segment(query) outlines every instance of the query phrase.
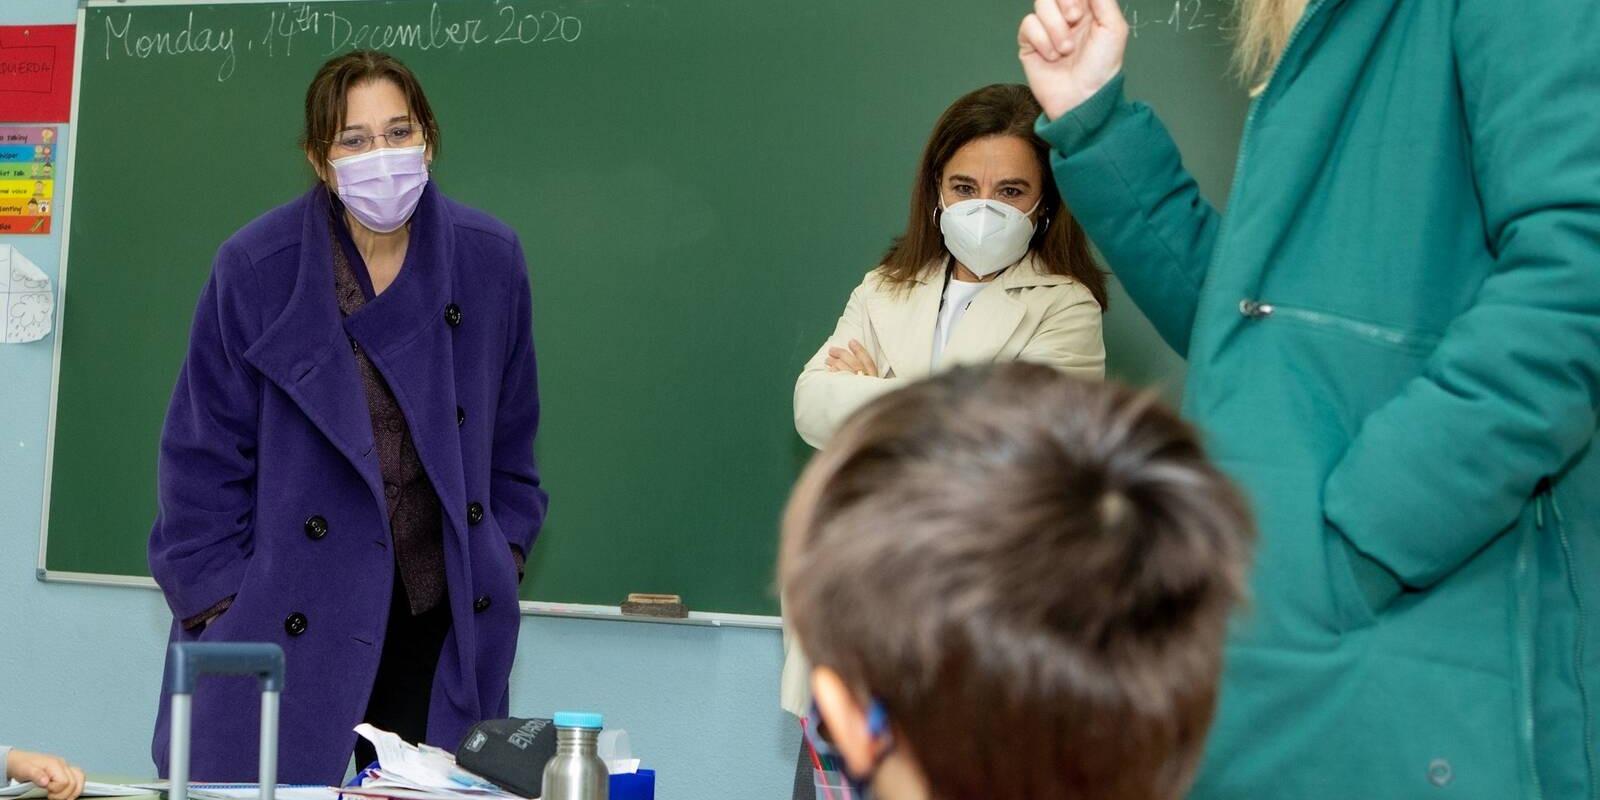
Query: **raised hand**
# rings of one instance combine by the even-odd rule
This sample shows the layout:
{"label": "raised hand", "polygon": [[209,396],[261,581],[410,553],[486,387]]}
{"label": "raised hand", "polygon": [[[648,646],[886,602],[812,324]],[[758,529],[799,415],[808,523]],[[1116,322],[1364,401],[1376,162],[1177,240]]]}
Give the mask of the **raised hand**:
{"label": "raised hand", "polygon": [[1053,120],[1089,99],[1121,71],[1129,31],[1127,23],[1116,0],[1035,0],[1035,10],[1022,21],[1018,34],[1019,56],[1031,89],[1043,108],[1047,118]]}

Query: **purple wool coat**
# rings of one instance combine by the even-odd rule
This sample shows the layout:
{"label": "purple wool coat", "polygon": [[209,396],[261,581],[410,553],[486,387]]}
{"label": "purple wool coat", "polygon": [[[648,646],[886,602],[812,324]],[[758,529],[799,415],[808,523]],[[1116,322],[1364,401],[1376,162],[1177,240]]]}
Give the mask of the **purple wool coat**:
{"label": "purple wool coat", "polygon": [[[190,343],[161,436],[158,513],[149,542],[150,567],[174,614],[171,640],[277,642],[287,655],[286,684],[281,698],[280,781],[338,785],[354,745],[383,649],[395,564],[372,423],[352,347],[357,342],[386,379],[407,419],[422,464],[441,502],[451,630],[443,645],[431,695],[427,740],[453,750],[472,723],[508,713],[508,684],[519,628],[518,577],[511,547],[530,552],[548,505],[532,454],[539,413],[529,287],[520,242],[507,225],[448,199],[429,183],[413,216],[407,256],[395,283],[356,313],[342,320],[333,289],[329,196],[321,186],[249,224],[222,245],[196,311]],[[254,781],[257,769],[259,689],[251,679],[203,678],[194,697],[191,777],[198,781]],[[161,775],[168,769],[168,697],[163,691],[151,750]],[[179,625],[231,596],[232,606],[197,634]]]}

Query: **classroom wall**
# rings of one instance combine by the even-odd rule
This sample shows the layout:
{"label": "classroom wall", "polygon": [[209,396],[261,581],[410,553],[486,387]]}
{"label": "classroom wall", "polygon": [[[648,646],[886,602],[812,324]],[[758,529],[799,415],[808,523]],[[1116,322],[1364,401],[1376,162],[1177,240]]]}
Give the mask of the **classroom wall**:
{"label": "classroom wall", "polygon": [[[148,749],[170,616],[159,592],[147,589],[41,583],[35,578],[54,339],[29,344],[0,346],[0,742],[63,753],[92,772],[130,777],[153,775]],[[635,750],[660,772],[659,798],[666,800],[737,800],[788,797],[799,734],[795,722],[776,708],[782,643],[777,632],[524,617],[512,687],[513,715],[547,715],[559,709],[603,710],[609,726],[629,729]],[[76,0],[2,0],[0,24],[66,23],[75,21]],[[2,237],[57,280],[62,227],[50,237]],[[60,171],[65,172],[71,130],[62,126]],[[106,464],[107,469],[153,469],[154,452],[148,463]]]}

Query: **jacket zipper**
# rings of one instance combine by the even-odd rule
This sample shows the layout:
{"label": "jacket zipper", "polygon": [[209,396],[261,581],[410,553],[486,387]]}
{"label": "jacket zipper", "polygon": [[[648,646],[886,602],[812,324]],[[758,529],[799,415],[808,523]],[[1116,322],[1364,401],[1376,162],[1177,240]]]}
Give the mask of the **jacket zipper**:
{"label": "jacket zipper", "polygon": [[1301,308],[1291,307],[1250,299],[1240,301],[1239,308],[1242,315],[1254,319],[1263,319],[1271,317],[1290,319],[1318,327],[1334,329],[1389,345],[1413,350],[1431,348],[1438,340],[1436,336],[1411,332],[1324,312]]}
{"label": "jacket zipper", "polygon": [[[1255,127],[1255,122],[1259,110],[1266,100],[1284,61],[1294,46],[1308,22],[1314,18],[1326,4],[1327,0],[1313,0],[1294,27],[1290,34],[1279,62],[1259,92],[1251,102],[1241,137],[1241,144],[1233,173],[1235,184],[1231,195],[1236,198],[1240,193],[1244,172],[1244,168]],[[1216,268],[1234,216],[1230,213],[1233,203],[1230,198],[1229,209],[1224,212],[1208,269],[1208,276]]]}
{"label": "jacket zipper", "polygon": [[[1517,637],[1519,653],[1519,671],[1521,675],[1520,698],[1523,714],[1522,724],[1517,727],[1532,793],[1531,800],[1541,800],[1542,792],[1534,744],[1535,720],[1533,689],[1534,681],[1533,657],[1535,646],[1530,594],[1533,590],[1528,588],[1530,552],[1538,540],[1538,536],[1525,536],[1518,553],[1515,573]],[[1535,523],[1537,532],[1545,528],[1542,491],[1535,499]]]}
{"label": "jacket zipper", "polygon": [[1553,487],[1547,487],[1545,495],[1549,502],[1565,564],[1568,587],[1574,602],[1576,614],[1576,629],[1574,645],[1574,675],[1583,714],[1585,763],[1590,788],[1589,797],[1595,797],[1596,785],[1592,713],[1585,679],[1584,662],[1586,645],[1587,617],[1586,610],[1579,588],[1573,551],[1562,513],[1556,499]]}

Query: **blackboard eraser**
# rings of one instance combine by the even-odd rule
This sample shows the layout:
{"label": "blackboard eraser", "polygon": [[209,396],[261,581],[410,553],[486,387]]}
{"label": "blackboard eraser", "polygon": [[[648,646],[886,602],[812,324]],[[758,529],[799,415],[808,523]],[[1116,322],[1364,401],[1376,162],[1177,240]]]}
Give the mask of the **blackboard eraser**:
{"label": "blackboard eraser", "polygon": [[660,618],[686,619],[689,611],[679,595],[663,594],[630,593],[621,607],[622,614],[628,616],[642,616]]}

